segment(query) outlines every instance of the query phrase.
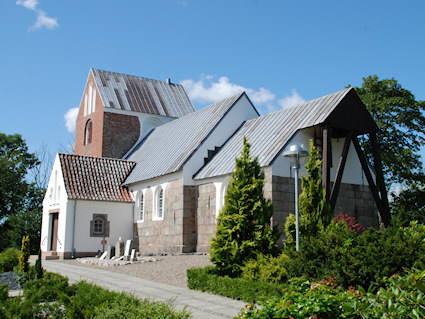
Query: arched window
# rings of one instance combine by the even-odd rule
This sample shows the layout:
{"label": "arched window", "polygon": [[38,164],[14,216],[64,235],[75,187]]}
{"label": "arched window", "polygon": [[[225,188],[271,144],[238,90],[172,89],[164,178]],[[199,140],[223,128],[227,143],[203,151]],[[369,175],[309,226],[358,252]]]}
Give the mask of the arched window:
{"label": "arched window", "polygon": [[91,143],[92,141],[92,122],[93,121],[89,120],[86,125],[85,132],[85,137],[84,144],[87,145]]}
{"label": "arched window", "polygon": [[144,196],[143,191],[140,196],[139,205],[139,220],[143,220],[144,218]]}
{"label": "arched window", "polygon": [[96,235],[103,235],[105,232],[105,221],[103,218],[99,217],[98,217],[94,219],[94,226],[93,233]]}
{"label": "arched window", "polygon": [[164,204],[163,202],[164,198],[163,189],[160,187],[159,191],[158,189],[157,207],[157,217],[160,219],[164,218],[163,217]]}

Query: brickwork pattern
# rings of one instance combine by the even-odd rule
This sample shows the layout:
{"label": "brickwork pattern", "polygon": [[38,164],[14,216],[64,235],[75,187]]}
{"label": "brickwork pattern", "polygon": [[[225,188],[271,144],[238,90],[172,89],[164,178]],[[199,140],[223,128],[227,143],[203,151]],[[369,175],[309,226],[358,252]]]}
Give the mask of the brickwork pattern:
{"label": "brickwork pattern", "polygon": [[[104,109],[99,93],[98,89],[96,87],[96,99],[95,112],[94,112],[87,116],[84,116],[84,98],[82,99],[77,118],[76,122],[75,145],[75,154],[78,155],[94,156],[101,157],[102,155],[103,125],[103,117]],[[85,136],[85,131],[86,125],[89,120],[93,121],[92,122],[92,142],[87,145],[84,144]],[[90,73],[85,89],[83,96],[88,89],[91,82],[95,88],[95,83],[91,73]]]}
{"label": "brickwork pattern", "polygon": [[102,157],[118,158],[122,158],[138,140],[140,133],[140,123],[138,117],[134,116],[119,114],[108,112],[104,112],[103,126]]}

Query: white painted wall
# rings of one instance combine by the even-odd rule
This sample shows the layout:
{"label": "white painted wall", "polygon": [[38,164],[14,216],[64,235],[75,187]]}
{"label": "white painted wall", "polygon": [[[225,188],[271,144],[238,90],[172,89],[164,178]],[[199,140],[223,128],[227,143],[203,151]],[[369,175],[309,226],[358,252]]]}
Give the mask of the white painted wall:
{"label": "white painted wall", "polygon": [[[366,178],[364,175],[359,159],[352,143],[351,142],[350,146],[344,172],[342,179],[342,183],[347,183],[359,185],[368,185]],[[335,181],[336,174],[345,140],[345,138],[340,138],[338,139],[332,138],[331,142],[332,144],[332,161],[333,165],[331,168],[330,175],[331,181]],[[272,166],[273,175],[285,177],[293,177],[294,175],[293,169],[291,173],[290,164],[283,158],[282,154],[284,150],[282,151]],[[298,132],[289,143],[288,145],[294,142],[303,143],[307,150],[309,147],[309,139],[314,138],[314,128],[306,128]],[[306,173],[304,168],[301,168],[299,176]]]}
{"label": "white painted wall", "polygon": [[[110,223],[110,228],[109,237],[106,236],[107,244],[115,245],[120,236],[124,240],[133,239],[133,211],[134,203],[111,202],[103,201],[98,201],[78,200],[75,219],[75,231],[74,246],[76,252],[95,252],[103,249],[101,242],[104,238],[100,237],[90,237],[90,223],[93,219],[93,214],[108,214],[107,219]],[[72,226],[71,222],[69,224],[69,230]]]}
{"label": "white painted wall", "polygon": [[40,247],[43,252],[50,250],[51,226],[51,217],[50,212],[55,211],[59,211],[58,220],[58,234],[57,251],[64,251],[65,243],[64,231],[67,217],[68,201],[68,197],[66,193],[63,176],[58,155],[56,155],[47,189],[46,194],[43,200],[42,226],[41,233],[41,240]]}
{"label": "white painted wall", "polygon": [[208,156],[208,150],[212,150],[217,146],[222,146],[239,127],[245,121],[258,117],[258,115],[254,108],[245,95],[243,95],[233,106],[231,109],[221,121],[210,135],[186,163],[183,168],[183,185],[194,185],[195,183],[191,177],[204,165],[204,158]]}
{"label": "white painted wall", "polygon": [[[93,220],[93,214],[107,214],[110,225],[110,236],[106,238],[109,244],[114,245],[120,236],[124,240],[133,238],[133,217],[134,203],[111,202],[103,201],[73,200],[69,200],[65,190],[65,185],[58,155],[57,154],[53,167],[48,186],[48,190],[43,201],[43,208],[41,238],[41,250],[44,252],[51,250],[50,244],[51,232],[51,211],[55,212],[59,211],[58,220],[58,225],[57,252],[72,252],[72,245],[73,239],[76,252],[95,252],[103,249],[101,243],[102,237],[90,237],[90,221]],[[75,212],[75,228],[74,225],[74,210]],[[72,230],[75,229],[75,236]]]}

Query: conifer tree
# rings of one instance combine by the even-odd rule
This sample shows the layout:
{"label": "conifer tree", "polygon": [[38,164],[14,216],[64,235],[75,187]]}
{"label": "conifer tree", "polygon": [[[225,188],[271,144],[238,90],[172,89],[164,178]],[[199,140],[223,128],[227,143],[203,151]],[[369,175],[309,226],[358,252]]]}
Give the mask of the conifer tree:
{"label": "conifer tree", "polygon": [[[330,224],[333,218],[329,203],[326,202],[326,192],[322,185],[321,172],[321,165],[322,161],[319,158],[319,151],[313,144],[313,140],[310,140],[310,144],[309,159],[305,165],[307,176],[302,175],[301,180],[301,190],[302,192],[299,197],[300,231],[300,236],[305,237],[310,235],[315,236],[319,230]],[[295,216],[291,214],[286,218],[285,228],[285,232],[290,242],[295,241]]]}
{"label": "conifer tree", "polygon": [[257,158],[252,159],[250,156],[250,145],[244,136],[244,143],[241,157],[236,159],[236,167],[229,184],[224,205],[219,214],[217,222],[216,236],[210,240],[210,252],[211,260],[216,266],[218,271],[224,275],[237,276],[241,272],[240,267],[246,261],[250,259],[255,258],[257,253],[270,254],[276,251],[276,243],[280,236],[277,228],[270,225],[273,212],[273,207],[270,200],[265,199],[263,192],[264,180],[264,172],[262,171]]}
{"label": "conifer tree", "polygon": [[302,192],[299,198],[299,209],[302,221],[305,228],[306,234],[315,235],[319,229],[322,229],[328,225],[329,225],[333,218],[329,203],[326,202],[326,193],[324,187],[322,186],[321,171],[321,165],[322,161],[319,158],[319,151],[313,144],[313,140],[310,140],[310,151],[309,158],[305,166],[306,170],[307,176],[302,175],[301,182],[301,186]]}
{"label": "conifer tree", "polygon": [[22,241],[21,251],[19,257],[18,270],[21,272],[27,272],[29,269],[29,262],[28,262],[30,255],[30,240],[28,236],[23,236]]}

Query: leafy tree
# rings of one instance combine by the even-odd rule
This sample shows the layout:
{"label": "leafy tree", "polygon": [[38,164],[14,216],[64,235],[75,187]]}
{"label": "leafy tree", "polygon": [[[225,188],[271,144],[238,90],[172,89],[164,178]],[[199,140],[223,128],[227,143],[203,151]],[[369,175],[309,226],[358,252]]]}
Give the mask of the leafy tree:
{"label": "leafy tree", "polygon": [[35,255],[39,249],[40,245],[41,235],[41,231],[42,209],[34,209],[26,212],[20,212],[15,215],[9,216],[8,221],[8,229],[6,233],[7,238],[9,246],[20,248],[19,244],[23,236],[28,236],[30,240],[30,252]]}
{"label": "leafy tree", "polygon": [[30,185],[25,178],[29,170],[38,164],[37,159],[34,154],[29,153],[27,145],[20,135],[6,135],[0,132],[0,219],[17,213],[18,211],[27,206],[33,204],[28,196],[30,191]]}
{"label": "leafy tree", "polygon": [[[45,190],[33,182],[27,180],[28,172],[35,169],[40,163],[35,155],[29,152],[26,144],[20,135],[7,135],[0,132],[0,251],[10,246],[19,247],[21,239],[23,235],[28,235],[35,240],[32,245],[38,245],[39,241],[39,234],[41,222],[41,218],[36,216],[40,214],[42,208],[42,200]],[[38,252],[38,248],[31,248],[34,253]]]}
{"label": "leafy tree", "polygon": [[250,155],[250,145],[244,136],[243,149],[240,158],[236,158],[236,167],[232,175],[227,192],[224,205],[218,216],[216,235],[211,241],[210,256],[218,271],[222,274],[233,276],[239,275],[241,271],[240,267],[247,261],[256,257],[257,253],[270,254],[275,252],[276,248],[276,244],[279,237],[279,232],[277,228],[270,225],[270,220],[273,213],[273,207],[271,201],[264,198],[263,190],[264,182],[264,172],[262,171],[257,158],[252,159]]}
{"label": "leafy tree", "polygon": [[392,224],[404,227],[409,226],[410,221],[417,220],[420,224],[425,224],[425,189],[417,185],[412,185],[411,187],[402,191],[394,200],[391,204],[392,208]]}
{"label": "leafy tree", "polygon": [[[410,91],[405,89],[393,78],[380,80],[376,74],[363,79],[363,83],[361,87],[355,87],[356,91],[375,121],[380,130],[377,134],[387,187],[394,183],[406,184],[410,183],[425,182],[425,177],[419,153],[421,145],[425,142],[425,102],[416,100],[414,96]],[[373,163],[371,143],[366,136],[361,139],[363,149],[371,163]]]}

